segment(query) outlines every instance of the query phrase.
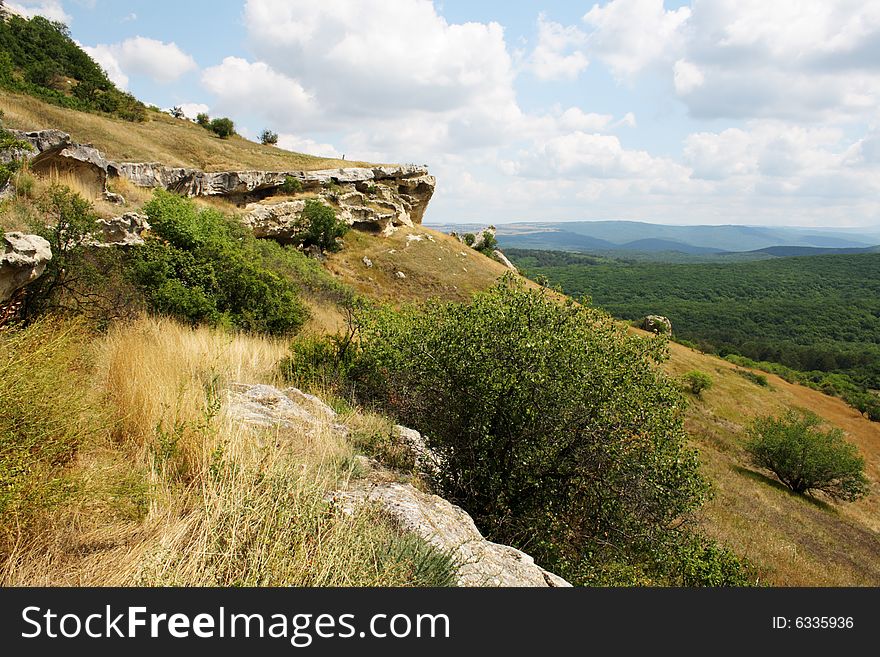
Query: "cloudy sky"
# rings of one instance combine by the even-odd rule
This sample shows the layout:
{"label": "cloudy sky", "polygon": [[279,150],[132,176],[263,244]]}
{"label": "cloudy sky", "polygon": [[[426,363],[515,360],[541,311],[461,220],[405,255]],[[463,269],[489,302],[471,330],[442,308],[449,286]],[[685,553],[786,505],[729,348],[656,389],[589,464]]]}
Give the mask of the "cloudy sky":
{"label": "cloudy sky", "polygon": [[350,160],[426,163],[438,178],[438,190],[427,217],[428,222],[625,219],[675,223],[843,226],[880,226],[880,0],[613,0],[596,4],[592,1],[412,0],[218,0],[210,1],[8,0],[6,4],[66,21],[73,35],[119,84],[149,103],[232,117],[241,133],[254,138],[266,126],[280,133],[282,147],[323,155],[344,155]]}

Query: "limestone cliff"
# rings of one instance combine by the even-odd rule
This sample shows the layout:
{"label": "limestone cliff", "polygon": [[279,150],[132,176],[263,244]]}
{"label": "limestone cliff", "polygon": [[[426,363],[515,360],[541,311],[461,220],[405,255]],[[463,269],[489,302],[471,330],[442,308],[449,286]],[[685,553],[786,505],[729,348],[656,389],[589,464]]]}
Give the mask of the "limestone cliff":
{"label": "limestone cliff", "polygon": [[[233,171],[209,172],[154,163],[113,162],[92,146],[73,143],[68,134],[55,129],[28,132],[14,131],[16,137],[31,143],[33,151],[0,154],[0,158],[23,157],[29,159],[31,170],[38,174],[61,173],[74,176],[86,187],[98,194],[109,195],[107,185],[112,178],[124,178],[141,187],[161,188],[191,197],[203,196],[222,197],[249,210],[246,221],[259,236],[291,241],[301,229],[299,222],[305,198],[315,198],[337,210],[338,217],[353,227],[388,236],[396,227],[420,224],[437,183],[424,166],[413,165],[358,167],[310,171]],[[297,182],[297,193],[276,204],[272,201],[292,180]]]}

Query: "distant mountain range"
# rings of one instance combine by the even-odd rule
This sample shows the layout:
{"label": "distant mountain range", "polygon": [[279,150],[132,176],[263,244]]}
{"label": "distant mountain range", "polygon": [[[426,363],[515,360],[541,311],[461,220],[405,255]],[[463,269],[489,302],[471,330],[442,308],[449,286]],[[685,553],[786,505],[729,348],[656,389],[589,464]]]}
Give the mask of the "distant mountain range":
{"label": "distant mountain range", "polygon": [[[737,225],[709,226],[677,226],[625,221],[576,221],[551,223],[544,222],[497,225],[497,237],[501,248],[541,249],[604,254],[611,253],[693,256],[702,259],[729,256],[764,258],[841,253],[880,252],[880,228],[863,230],[741,226]],[[468,225],[434,225],[438,230],[468,232],[478,230],[484,226]]]}

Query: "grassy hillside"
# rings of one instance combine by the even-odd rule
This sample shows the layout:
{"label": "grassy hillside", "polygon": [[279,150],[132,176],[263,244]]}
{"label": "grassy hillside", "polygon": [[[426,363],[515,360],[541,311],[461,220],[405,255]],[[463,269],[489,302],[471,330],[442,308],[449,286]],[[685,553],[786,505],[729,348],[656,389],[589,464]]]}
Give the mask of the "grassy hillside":
{"label": "grassy hillside", "polygon": [[209,171],[238,170],[312,170],[368,165],[362,162],[318,157],[286,151],[277,147],[261,145],[238,136],[222,139],[211,132],[185,119],[175,119],[164,113],[148,111],[144,122],[134,123],[104,115],[72,110],[52,105],[32,97],[0,90],[0,108],[4,113],[5,127],[26,130],[54,128],[70,133],[74,141],[92,144],[110,158],[117,161],[160,162],[169,166],[191,167]]}
{"label": "grassy hillside", "polygon": [[[712,536],[762,566],[768,583],[787,586],[878,585],[880,577],[880,424],[872,422],[840,400],[768,374],[769,387],[759,386],[741,375],[741,369],[722,360],[673,343],[669,362],[664,367],[676,377],[695,369],[711,375],[714,385],[691,404],[687,412],[686,426],[699,450],[704,471],[714,483],[717,496],[703,508],[702,524]],[[843,505],[814,501],[792,493],[748,464],[742,445],[748,423],[757,416],[780,413],[789,408],[810,409],[831,424],[842,428],[864,457],[873,493],[858,503]]]}
{"label": "grassy hillside", "polygon": [[[433,297],[458,301],[468,301],[474,292],[488,288],[508,271],[503,265],[460,243],[457,239],[422,226],[401,229],[387,239],[355,231],[345,236],[345,248],[340,252],[329,256],[325,266],[334,275],[361,294],[379,300],[397,302],[417,302]],[[365,257],[372,262],[372,268],[364,264]]]}

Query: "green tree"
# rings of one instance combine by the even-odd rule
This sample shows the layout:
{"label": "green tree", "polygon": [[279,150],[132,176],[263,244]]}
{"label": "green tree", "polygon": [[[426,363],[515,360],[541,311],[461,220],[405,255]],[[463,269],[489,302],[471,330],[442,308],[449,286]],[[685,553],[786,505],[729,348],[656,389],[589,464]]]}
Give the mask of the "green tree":
{"label": "green tree", "polygon": [[303,234],[303,244],[317,246],[323,251],[335,252],[341,248],[339,241],[349,230],[348,225],[338,219],[334,209],[314,199],[306,201],[302,216],[307,228]]}
{"label": "green tree", "polygon": [[683,382],[691,393],[698,397],[700,397],[703,391],[711,388],[713,384],[712,378],[703,372],[695,370],[692,370],[683,375]]}
{"label": "green tree", "polygon": [[198,125],[207,129],[210,129],[211,123],[210,116],[206,113],[198,113],[196,117],[196,122]]}
{"label": "green tree", "polygon": [[853,501],[865,496],[869,485],[864,473],[864,461],[855,445],[845,440],[843,431],[838,428],[822,429],[822,421],[812,413],[790,411],[781,418],[767,417],[757,419],[750,428],[750,437],[745,446],[753,464],[774,473],[781,482],[796,493],[808,494],[820,491],[837,501]]}
{"label": "green tree", "polygon": [[373,311],[360,315],[360,356],[351,373],[361,400],[378,405],[407,425],[420,430],[444,465],[433,483],[447,496],[468,510],[489,538],[528,548],[538,559],[583,583],[602,580],[601,573],[621,562],[644,564],[655,571],[672,562],[660,554],[673,549],[680,535],[676,529],[703,500],[708,486],[699,474],[696,453],[688,447],[681,414],[684,403],[678,388],[655,364],[665,358],[665,345],[628,334],[601,311],[571,302],[562,305],[543,291],[529,290],[511,276],[490,290],[476,295],[470,305],[430,301],[423,307]]}
{"label": "green tree", "polygon": [[235,134],[234,124],[231,119],[224,117],[222,118],[217,118],[212,120],[210,124],[210,129],[223,140]]}
{"label": "green tree", "polygon": [[269,129],[264,129],[261,133],[260,140],[263,145],[277,145],[279,137],[277,133]]}

